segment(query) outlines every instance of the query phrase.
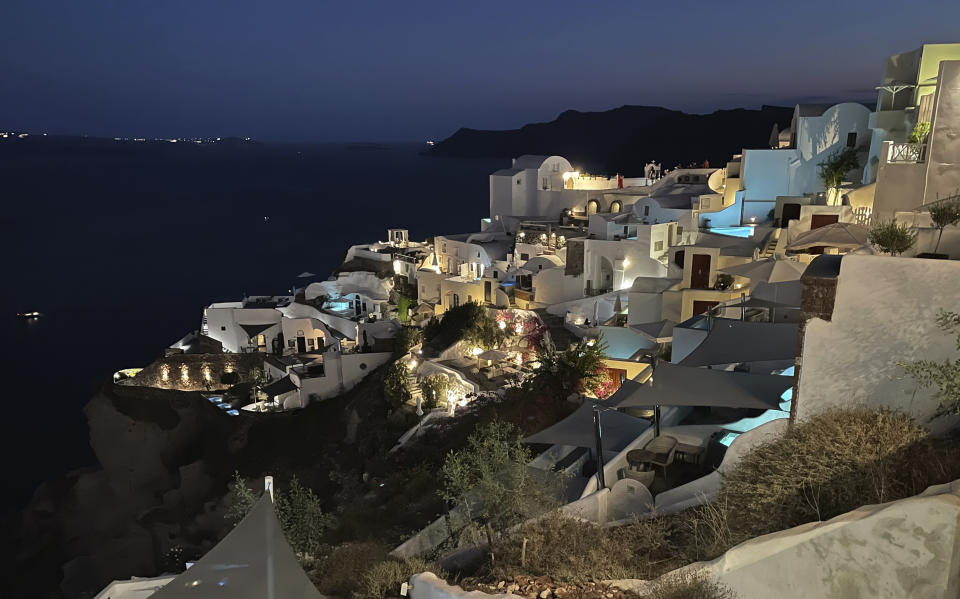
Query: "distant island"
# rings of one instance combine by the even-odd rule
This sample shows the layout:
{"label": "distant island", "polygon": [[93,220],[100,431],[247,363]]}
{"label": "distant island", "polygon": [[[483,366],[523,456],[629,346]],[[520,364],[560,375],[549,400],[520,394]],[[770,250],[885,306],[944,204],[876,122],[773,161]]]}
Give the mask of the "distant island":
{"label": "distant island", "polygon": [[660,107],[626,105],[612,110],[597,112],[565,111],[551,122],[529,124],[514,130],[491,131],[462,128],[445,140],[438,142],[425,152],[429,155],[455,157],[489,157],[510,158],[526,154],[563,155],[578,165],[592,171],[636,175],[647,161],[654,160],[670,170],[678,165],[701,164],[705,161],[714,166],[721,166],[744,148],[767,148],[774,124],[781,130],[788,128],[793,114],[793,107],[763,106],[759,109],[719,110],[709,114],[691,114]]}

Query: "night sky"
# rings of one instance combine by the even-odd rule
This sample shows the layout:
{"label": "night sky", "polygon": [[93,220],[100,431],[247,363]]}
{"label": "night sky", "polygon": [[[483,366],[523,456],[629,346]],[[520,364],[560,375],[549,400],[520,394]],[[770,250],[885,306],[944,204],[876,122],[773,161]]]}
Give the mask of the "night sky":
{"label": "night sky", "polygon": [[960,1],[806,0],[619,2],[514,1],[226,0],[3,0],[0,4],[0,128],[110,136],[250,136],[266,140],[331,141],[419,141],[446,137],[459,127],[508,128],[553,118],[564,109],[601,110],[625,104],[661,105],[701,113],[724,107],[845,99],[873,100],[885,57],[927,43],[960,41]]}

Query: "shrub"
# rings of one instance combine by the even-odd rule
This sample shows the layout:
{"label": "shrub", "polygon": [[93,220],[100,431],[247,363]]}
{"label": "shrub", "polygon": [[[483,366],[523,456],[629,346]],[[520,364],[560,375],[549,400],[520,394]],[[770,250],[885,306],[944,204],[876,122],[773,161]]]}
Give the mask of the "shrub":
{"label": "shrub", "polygon": [[679,575],[667,576],[663,580],[659,580],[651,592],[645,595],[645,599],[735,599],[736,595],[728,588],[703,576],[689,573]]}
{"label": "shrub", "polygon": [[884,252],[893,255],[899,255],[913,247],[917,237],[916,233],[912,232],[907,228],[898,224],[894,221],[876,223],[868,232],[868,241],[879,248]]}
{"label": "shrub", "polygon": [[418,558],[404,559],[388,559],[374,564],[363,576],[360,581],[359,587],[354,594],[355,598],[370,599],[383,599],[387,597],[398,597],[401,585],[415,574],[431,570],[441,578],[445,578],[445,573],[436,569],[433,565],[426,561]]}
{"label": "shrub", "polygon": [[609,376],[604,363],[606,346],[601,337],[595,341],[581,339],[577,345],[561,352],[550,346],[539,346],[537,358],[541,365],[534,376],[529,379],[528,390],[535,394],[546,395],[564,401],[572,392],[602,393]]}
{"label": "shrub", "polygon": [[[663,555],[670,553],[667,543],[667,525],[664,519],[642,520],[626,526],[607,528],[556,513],[551,513],[512,532],[501,542],[494,573],[499,578],[525,574],[535,576],[550,576],[554,581],[579,583],[592,579],[649,578],[662,572]],[[526,551],[522,548],[526,538]]]}
{"label": "shrub", "polygon": [[819,175],[826,188],[838,190],[842,184],[845,176],[848,172],[859,167],[859,161],[855,148],[845,148],[834,153],[824,161],[818,164],[818,169]]}
{"label": "shrub", "polygon": [[481,427],[468,437],[466,448],[447,454],[441,470],[443,484],[441,495],[451,506],[459,509],[484,532],[490,554],[494,555],[495,536],[520,523],[559,505],[561,477],[557,474],[533,469],[528,466],[531,456],[529,449],[524,445],[518,428],[506,422],[494,420]]}
{"label": "shrub", "polygon": [[406,365],[403,361],[396,361],[388,367],[387,371],[384,377],[384,393],[387,400],[393,408],[397,408],[401,406],[412,398],[412,394],[409,387],[408,376],[408,369]]}
{"label": "shrub", "polygon": [[[922,388],[936,387],[939,404],[937,415],[960,414],[960,356],[952,360],[946,359],[941,362],[926,360],[903,362],[899,364],[918,384]],[[960,353],[960,314],[941,310],[938,314],[937,321],[938,327],[946,333],[957,335],[956,348]]]}
{"label": "shrub", "polygon": [[316,573],[315,581],[319,590],[326,595],[331,595],[344,598],[353,596],[362,588],[365,575],[377,564],[387,559],[390,548],[382,543],[372,542],[362,542],[338,545],[324,561]]}
{"label": "shrub", "polygon": [[417,327],[411,326],[404,326],[398,333],[394,342],[394,352],[395,356],[402,356],[408,353],[411,348],[422,342],[423,338],[423,331]]}
{"label": "shrub", "polygon": [[911,143],[918,144],[923,142],[930,130],[931,126],[930,121],[921,121],[917,123],[912,131],[908,141]]}
{"label": "shrub", "polygon": [[423,378],[419,384],[422,396],[422,404],[425,409],[432,409],[438,407],[441,402],[446,402],[448,392],[450,388],[450,380],[446,375],[440,374],[434,374]]}
{"label": "shrub", "polygon": [[[314,558],[324,552],[323,535],[336,524],[336,520],[332,515],[323,513],[320,499],[312,490],[304,486],[294,476],[287,490],[274,489],[274,510],[288,543],[301,560]],[[226,517],[238,522],[243,519],[260,499],[260,495],[249,488],[236,471],[232,487],[235,499],[227,510]]]}
{"label": "shrub", "polygon": [[957,225],[960,221],[960,195],[955,194],[943,200],[932,204],[927,208],[934,226],[938,229],[938,237],[934,250],[935,254],[938,250],[943,231],[948,226]]}
{"label": "shrub", "polygon": [[823,413],[790,428],[782,438],[755,448],[724,476],[715,508],[725,511],[725,524],[731,539],[719,545],[730,546],[751,538],[809,522],[826,520],[863,506],[913,496],[931,485],[952,480],[960,475],[957,447],[942,450],[907,414],[885,410],[835,409]]}
{"label": "shrub", "polygon": [[474,302],[467,302],[446,311],[440,321],[431,320],[425,328],[424,333],[424,339],[436,349],[442,349],[462,340],[468,343],[487,349],[497,347],[505,341],[507,335],[498,327],[494,318],[490,316],[486,308]]}

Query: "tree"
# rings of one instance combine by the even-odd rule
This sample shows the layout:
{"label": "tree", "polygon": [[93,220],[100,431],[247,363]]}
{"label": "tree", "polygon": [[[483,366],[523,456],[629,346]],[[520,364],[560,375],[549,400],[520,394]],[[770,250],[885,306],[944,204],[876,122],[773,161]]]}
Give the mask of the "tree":
{"label": "tree", "polygon": [[824,161],[818,164],[818,169],[819,175],[826,189],[835,191],[834,198],[834,204],[839,204],[839,196],[840,188],[847,173],[859,167],[859,161],[855,148],[845,148],[834,153]]}
{"label": "tree", "polygon": [[417,327],[411,326],[404,326],[398,333],[394,341],[394,352],[395,356],[402,356],[408,353],[411,348],[421,343],[423,338],[423,331]]}
{"label": "tree", "polygon": [[[336,520],[332,515],[323,513],[320,499],[312,490],[303,486],[295,476],[286,491],[274,488],[274,509],[288,543],[301,561],[308,561],[321,555],[325,546],[322,541],[323,535],[336,524]],[[225,514],[227,518],[238,522],[244,518],[259,500],[260,496],[248,487],[239,473],[235,472],[232,486],[235,498]]]}
{"label": "tree", "polygon": [[[922,388],[936,387],[939,404],[937,415],[960,414],[960,356],[952,360],[946,359],[941,362],[926,360],[903,362],[899,364]],[[956,349],[960,353],[960,314],[941,310],[938,314],[936,322],[939,328],[947,334],[957,334]]]}
{"label": "tree", "polygon": [[441,374],[434,374],[426,377],[421,380],[419,385],[422,394],[424,407],[431,409],[436,408],[441,402],[445,402],[451,386],[449,378],[445,375]]}
{"label": "tree", "polygon": [[384,391],[385,395],[392,407],[397,408],[412,399],[412,394],[409,386],[407,365],[402,361],[398,360],[389,367],[384,378]]}
{"label": "tree", "polygon": [[944,228],[960,223],[960,194],[955,194],[943,200],[930,205],[928,211],[933,222],[938,231],[938,238],[934,250],[934,254],[938,250]]}
{"label": "tree", "polygon": [[491,317],[485,307],[474,302],[468,302],[445,311],[441,320],[435,322],[432,318],[424,330],[425,340],[436,348],[444,348],[462,340],[468,343],[487,349],[496,348],[505,341],[506,335],[497,325],[495,319]]}
{"label": "tree", "polygon": [[562,400],[575,392],[585,392],[594,394],[608,383],[606,369],[604,363],[606,346],[601,337],[595,340],[582,339],[575,345],[563,351],[556,350],[552,345],[542,344],[538,350],[537,359],[541,365],[529,382],[535,389]]}
{"label": "tree", "polygon": [[407,323],[410,317],[409,313],[410,309],[414,302],[411,298],[403,294],[398,294],[397,303],[397,319],[402,323]]}
{"label": "tree", "polygon": [[868,239],[871,244],[878,247],[884,252],[893,255],[899,255],[913,247],[917,237],[916,233],[910,231],[907,227],[900,225],[894,221],[887,221],[875,224],[868,232]]}
{"label": "tree", "polygon": [[491,560],[495,558],[495,538],[510,528],[559,505],[561,476],[555,473],[530,468],[531,453],[522,442],[520,430],[511,423],[495,420],[479,428],[468,438],[466,447],[447,455],[441,470],[442,486],[440,493],[450,507],[462,510],[470,522],[484,532]]}

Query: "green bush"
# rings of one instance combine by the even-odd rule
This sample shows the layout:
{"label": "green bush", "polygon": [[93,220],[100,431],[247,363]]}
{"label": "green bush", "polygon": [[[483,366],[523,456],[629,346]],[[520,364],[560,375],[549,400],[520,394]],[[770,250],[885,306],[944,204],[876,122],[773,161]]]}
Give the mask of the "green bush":
{"label": "green bush", "polygon": [[433,409],[446,402],[448,392],[450,388],[450,380],[446,375],[440,374],[434,374],[423,378],[419,384],[422,396],[422,407],[425,409]]}
{"label": "green bush", "polygon": [[446,311],[440,320],[431,319],[424,330],[424,339],[436,350],[441,350],[461,340],[486,349],[497,347],[505,341],[507,335],[498,327],[494,318],[490,316],[486,308],[476,302],[467,302]]}
{"label": "green bush", "polygon": [[401,406],[412,398],[412,394],[409,387],[408,376],[409,371],[406,365],[403,361],[396,361],[388,367],[387,371],[384,377],[384,395],[390,404],[394,409]]}
{"label": "green bush", "polygon": [[908,228],[898,224],[894,221],[876,223],[868,232],[868,241],[873,245],[879,248],[884,252],[893,255],[899,255],[913,247],[917,237],[916,232],[911,232]]}

